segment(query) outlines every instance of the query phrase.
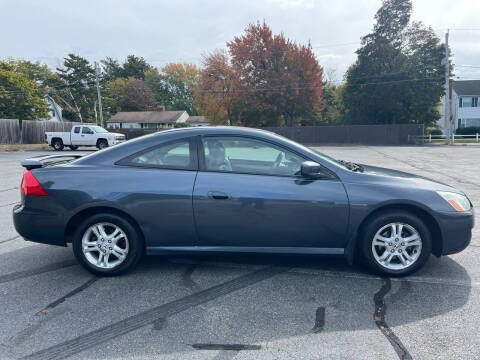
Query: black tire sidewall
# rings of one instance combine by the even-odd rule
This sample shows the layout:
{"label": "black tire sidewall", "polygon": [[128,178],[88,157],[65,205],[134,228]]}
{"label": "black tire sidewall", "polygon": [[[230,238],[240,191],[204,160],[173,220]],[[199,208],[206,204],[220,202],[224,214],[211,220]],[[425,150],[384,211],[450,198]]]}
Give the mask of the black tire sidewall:
{"label": "black tire sidewall", "polygon": [[[72,244],[74,254],[81,265],[89,271],[100,276],[113,276],[122,274],[132,270],[136,266],[143,256],[144,252],[144,243],[137,229],[129,221],[122,217],[115,214],[96,214],[89,217],[82,222],[75,232]],[[124,262],[117,267],[112,269],[105,269],[99,268],[90,263],[85,257],[82,250],[82,238],[86,230],[92,225],[101,222],[108,222],[118,226],[124,231],[127,236],[129,243],[129,251]]]}
{"label": "black tire sidewall", "polygon": [[[430,256],[432,245],[431,233],[423,221],[415,215],[404,211],[391,211],[379,215],[374,218],[367,224],[362,232],[362,237],[361,250],[363,262],[374,271],[382,275],[393,276],[403,276],[408,275],[416,271],[424,265]],[[420,256],[415,263],[406,269],[398,270],[394,270],[388,269],[378,264],[373,255],[371,245],[376,232],[383,226],[394,222],[399,222],[407,224],[413,227],[419,232],[422,242],[422,248]]]}
{"label": "black tire sidewall", "polygon": [[108,147],[108,143],[104,140],[99,140],[97,144],[97,148],[100,150]]}
{"label": "black tire sidewall", "polygon": [[[62,141],[58,139],[55,139],[52,144],[52,148],[53,147],[55,151],[59,151],[63,150],[64,146]],[[57,149],[56,144],[58,144],[58,148]]]}

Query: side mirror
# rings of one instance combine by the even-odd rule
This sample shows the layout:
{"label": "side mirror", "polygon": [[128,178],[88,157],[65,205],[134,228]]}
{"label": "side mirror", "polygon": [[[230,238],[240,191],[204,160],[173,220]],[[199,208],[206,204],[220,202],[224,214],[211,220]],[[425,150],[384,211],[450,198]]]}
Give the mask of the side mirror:
{"label": "side mirror", "polygon": [[310,178],[319,178],[324,177],[324,173],[322,171],[321,165],[315,162],[311,161],[306,161],[301,164],[301,174],[303,177]]}

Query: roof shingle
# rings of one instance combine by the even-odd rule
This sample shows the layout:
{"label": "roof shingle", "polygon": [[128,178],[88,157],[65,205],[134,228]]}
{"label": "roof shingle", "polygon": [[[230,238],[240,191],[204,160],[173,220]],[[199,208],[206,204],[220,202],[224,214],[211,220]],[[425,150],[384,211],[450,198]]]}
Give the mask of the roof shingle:
{"label": "roof shingle", "polygon": [[111,117],[107,122],[112,122],[125,123],[129,122],[136,123],[175,123],[185,111],[143,111],[139,112],[120,112]]}
{"label": "roof shingle", "polygon": [[459,95],[480,95],[480,80],[464,80],[460,81],[454,81],[453,84],[453,88],[455,92]]}

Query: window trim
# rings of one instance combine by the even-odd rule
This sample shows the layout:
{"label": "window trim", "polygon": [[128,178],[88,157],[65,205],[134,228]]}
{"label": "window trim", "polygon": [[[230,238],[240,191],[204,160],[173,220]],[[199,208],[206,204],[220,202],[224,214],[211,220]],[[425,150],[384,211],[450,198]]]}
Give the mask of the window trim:
{"label": "window trim", "polygon": [[313,161],[319,164],[325,176],[317,179],[308,179],[311,180],[339,180],[337,175],[318,162],[282,144],[263,138],[254,136],[241,134],[210,134],[208,135],[202,135],[198,136],[197,144],[198,160],[198,171],[211,173],[234,174],[262,176],[268,176],[297,179],[307,179],[299,175],[284,175],[260,173],[246,172],[219,170],[210,170],[206,168],[205,151],[204,153],[203,140],[205,138],[220,137],[235,137],[251,139],[267,143],[286,150],[298,156],[306,161]]}
{"label": "window trim", "polygon": [[[115,165],[142,168],[149,168],[170,170],[185,171],[198,171],[199,167],[198,156],[198,143],[194,137],[185,137],[164,142],[160,143],[137,152],[121,159],[115,162]],[[185,141],[189,143],[190,151],[190,162],[192,166],[187,167],[166,165],[146,164],[133,163],[131,160],[145,153],[156,149],[166,145],[172,144],[178,142],[185,142]]]}

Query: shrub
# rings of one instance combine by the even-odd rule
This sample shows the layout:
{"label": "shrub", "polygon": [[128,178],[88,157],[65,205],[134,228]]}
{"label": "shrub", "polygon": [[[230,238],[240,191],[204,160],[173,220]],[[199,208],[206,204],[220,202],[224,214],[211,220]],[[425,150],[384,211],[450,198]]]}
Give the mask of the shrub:
{"label": "shrub", "polygon": [[443,135],[443,133],[441,129],[435,128],[433,129],[431,129],[430,134],[433,136]]}
{"label": "shrub", "polygon": [[480,134],[480,127],[471,126],[473,127],[458,128],[455,133],[458,135],[474,135],[478,133]]}

